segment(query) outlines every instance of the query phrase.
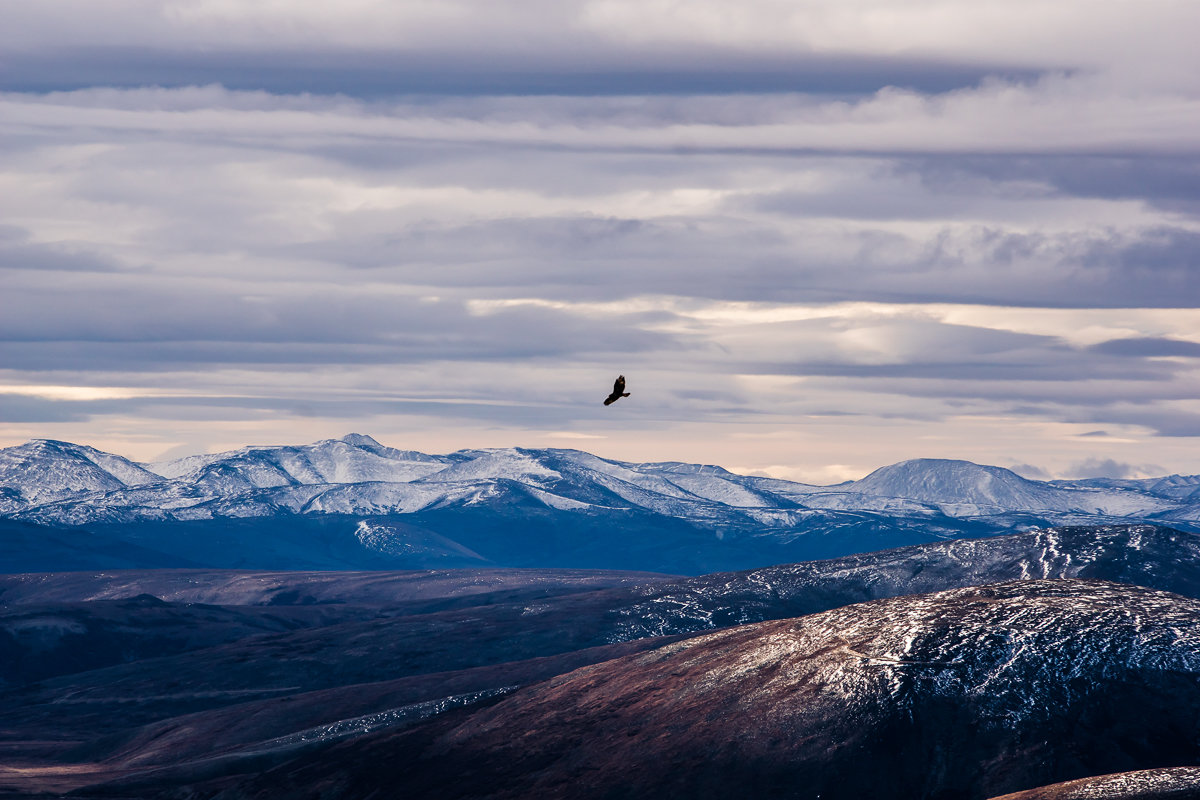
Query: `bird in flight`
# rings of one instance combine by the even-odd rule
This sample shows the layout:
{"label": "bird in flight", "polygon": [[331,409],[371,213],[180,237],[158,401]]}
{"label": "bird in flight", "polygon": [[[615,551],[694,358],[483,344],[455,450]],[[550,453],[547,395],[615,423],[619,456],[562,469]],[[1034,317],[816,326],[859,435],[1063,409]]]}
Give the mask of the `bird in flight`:
{"label": "bird in flight", "polygon": [[629,397],[630,393],[624,391],[626,382],[624,375],[619,375],[615,382],[612,393],[603,401],[606,406],[611,404],[622,397]]}

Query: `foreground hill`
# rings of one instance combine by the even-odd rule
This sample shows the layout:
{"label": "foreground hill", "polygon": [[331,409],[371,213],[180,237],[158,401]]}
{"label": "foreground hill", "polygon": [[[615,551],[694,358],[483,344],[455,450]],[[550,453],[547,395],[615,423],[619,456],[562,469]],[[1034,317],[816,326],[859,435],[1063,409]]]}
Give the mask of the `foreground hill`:
{"label": "foreground hill", "polygon": [[[1027,578],[1013,587],[1081,577],[1136,584],[1200,597],[1200,535],[1147,525],[1047,530],[994,538],[932,544],[824,561],[686,578],[626,573],[537,570],[456,570],[399,573],[273,572],[166,570],[0,576],[0,730],[0,791],[68,791],[118,781],[116,797],[205,796],[218,784],[240,783],[265,770],[320,758],[335,745],[396,762],[369,749],[377,736],[426,730],[574,669],[664,647],[716,630],[794,618],[883,598]],[[1109,592],[1092,605],[1137,616],[1124,594]],[[1009,635],[1006,617],[976,630],[981,642]],[[1160,622],[1189,630],[1179,619],[1138,617],[1148,638]],[[1084,774],[1050,775],[1043,783]]]}
{"label": "foreground hill", "polygon": [[[1194,763],[1200,756],[1200,724],[1194,712],[1200,698],[1200,602],[1165,593],[1106,582],[1030,580],[857,604],[807,617],[742,626],[595,664],[417,727],[373,734],[296,759],[220,792],[223,798],[364,797],[383,791],[398,796],[519,798],[662,797],[981,798],[1083,775]],[[127,788],[147,787],[144,777]]]}
{"label": "foreground hill", "polygon": [[994,535],[1039,527],[1149,522],[1200,531],[1200,476],[1178,476],[1142,481],[1036,482],[1001,468],[956,461],[921,459],[882,468],[859,481],[824,487],[732,473],[710,465],[617,462],[574,450],[494,449],[430,455],[387,447],[366,436],[354,434],[309,445],[258,447],[142,465],[80,445],[40,440],[0,451],[0,569],[11,572],[96,568],[405,569],[514,566],[628,569],[693,574],[815,559],[941,540]]}

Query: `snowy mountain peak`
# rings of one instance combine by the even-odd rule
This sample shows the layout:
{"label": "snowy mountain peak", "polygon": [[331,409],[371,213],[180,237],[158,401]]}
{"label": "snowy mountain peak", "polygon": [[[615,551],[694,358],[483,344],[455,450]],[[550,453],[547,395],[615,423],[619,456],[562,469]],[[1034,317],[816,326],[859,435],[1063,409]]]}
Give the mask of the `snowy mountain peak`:
{"label": "snowy mountain peak", "polygon": [[309,445],[287,446],[253,446],[217,454],[194,456],[154,465],[155,471],[162,475],[204,485],[222,493],[292,485],[345,484],[372,482],[406,482],[443,469],[446,463],[444,459],[410,451],[401,451],[381,445],[371,437],[359,434],[350,434],[344,438],[323,440]]}
{"label": "snowy mountain peak", "polygon": [[522,448],[513,447],[509,448],[488,448],[460,451],[449,456],[455,462],[442,470],[431,474],[425,480],[432,482],[472,481],[506,479],[528,482],[538,485],[562,479],[561,473],[543,464],[545,452]]}
{"label": "snowy mountain peak", "polygon": [[1200,497],[1200,476],[1188,476],[1172,475],[1158,479],[1149,479],[1149,489],[1153,492],[1176,498]]}
{"label": "snowy mountain peak", "polygon": [[905,498],[932,503],[958,503],[1019,509],[1043,507],[1053,489],[1026,479],[1007,469],[960,460],[932,459],[915,459],[880,468],[852,485],[854,491],[867,494]]}
{"label": "snowy mountain peak", "polygon": [[24,444],[0,450],[0,487],[12,488],[26,503],[42,503],[85,492],[104,491],[159,482],[161,478],[126,459],[88,446],[47,439],[34,439]]}
{"label": "snowy mountain peak", "polygon": [[374,449],[383,447],[380,443],[368,435],[356,433],[351,433],[341,437],[340,441],[353,446]]}

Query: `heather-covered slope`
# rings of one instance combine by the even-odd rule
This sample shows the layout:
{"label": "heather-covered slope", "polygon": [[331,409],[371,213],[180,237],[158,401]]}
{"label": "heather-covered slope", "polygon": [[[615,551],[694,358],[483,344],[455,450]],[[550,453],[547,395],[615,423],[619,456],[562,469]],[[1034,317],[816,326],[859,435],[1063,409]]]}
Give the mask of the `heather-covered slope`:
{"label": "heather-covered slope", "polygon": [[493,705],[413,730],[370,736],[288,764],[222,793],[221,797],[365,797],[376,791],[447,798],[754,797],[853,798],[981,798],[1083,775],[1195,762],[1200,753],[1200,602],[1165,593],[1105,582],[1030,580],[858,604],[802,618],[746,625],[591,666],[505,696]]}
{"label": "heather-covered slope", "polygon": [[[399,759],[371,750],[373,738],[405,731],[420,739],[451,718],[578,667],[660,647],[721,627],[792,618],[886,597],[1020,579],[1010,586],[1054,586],[1042,580],[1090,576],[1200,596],[1200,535],[1142,525],[1092,529],[1064,529],[914,547],[825,561],[687,578],[618,573],[505,570],[392,573],[283,573],[171,571],[79,573],[0,576],[0,628],[16,631],[5,655],[33,682],[0,687],[0,776],[7,764],[33,770],[11,786],[72,788],[118,779],[133,787],[120,796],[147,796],[251,775],[299,757],[309,761],[339,742],[369,758]],[[1105,591],[1090,606],[1133,616],[1148,638],[1163,620],[1183,632],[1193,601],[1162,594],[1187,612],[1179,620],[1136,612],[1122,591]],[[975,635],[983,643],[1011,636],[1008,617],[981,622]],[[72,641],[106,662],[68,667]],[[1050,631],[1054,609],[1070,612],[1070,603],[1046,606],[1041,618]],[[355,753],[346,769],[367,769]]]}

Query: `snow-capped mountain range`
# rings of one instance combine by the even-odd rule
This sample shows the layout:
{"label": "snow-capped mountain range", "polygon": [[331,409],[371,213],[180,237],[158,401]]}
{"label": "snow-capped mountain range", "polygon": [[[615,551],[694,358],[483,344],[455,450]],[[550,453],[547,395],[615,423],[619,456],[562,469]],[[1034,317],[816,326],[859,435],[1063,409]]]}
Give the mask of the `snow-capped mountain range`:
{"label": "snow-capped mountain range", "polygon": [[[1033,481],[1002,468],[952,460],[918,459],[882,468],[857,481],[824,487],[732,473],[720,467],[675,462],[626,463],[567,449],[481,449],[434,455],[388,447],[363,434],[304,445],[253,447],[144,465],[82,445],[42,439],[0,450],[0,519],[19,525],[82,530],[111,539],[119,525],[121,542],[200,565],[357,567],[474,564],[615,567],[692,572],[780,563],[962,536],[991,535],[1048,526],[1151,522],[1200,531],[1200,475],[1137,480]],[[278,563],[213,555],[232,541],[247,552],[265,546],[263,534],[283,521],[292,523],[288,553],[272,545]],[[295,540],[297,525],[321,527],[322,552]],[[244,528],[240,537],[211,534],[235,521]],[[209,546],[203,548],[192,534],[201,527]],[[254,538],[244,533],[256,521],[261,523]],[[178,523],[205,523],[179,529]],[[335,520],[341,533],[329,532]]]}

